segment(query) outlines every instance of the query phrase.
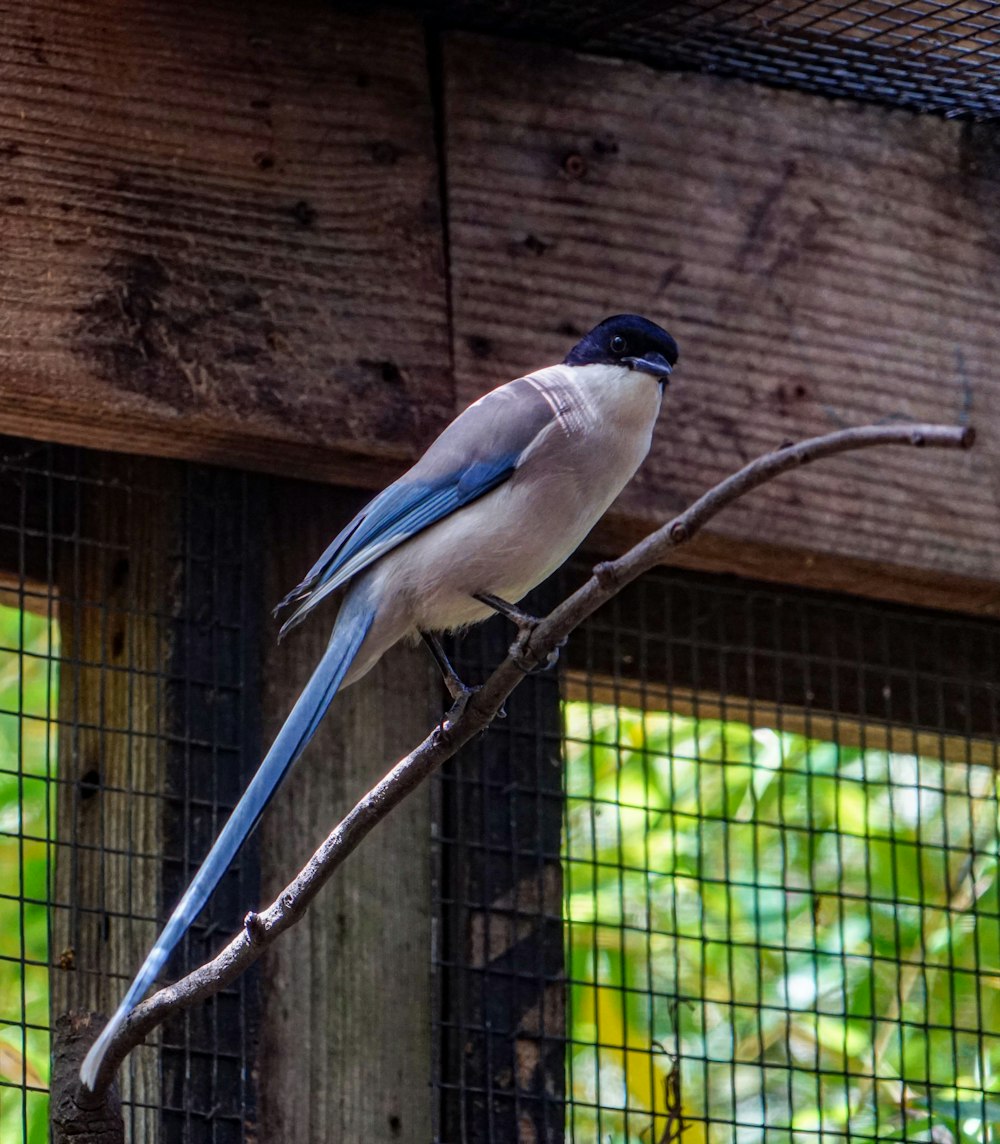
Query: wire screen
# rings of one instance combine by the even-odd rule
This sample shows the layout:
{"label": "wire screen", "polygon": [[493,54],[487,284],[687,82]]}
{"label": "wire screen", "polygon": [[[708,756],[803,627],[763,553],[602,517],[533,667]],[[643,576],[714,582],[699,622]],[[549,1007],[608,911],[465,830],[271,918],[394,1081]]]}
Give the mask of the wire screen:
{"label": "wire screen", "polygon": [[[0,444],[0,1136],[5,1144],[47,1140],[49,1057],[55,1022],[69,1010],[111,1012],[257,760],[254,618],[257,604],[249,545],[247,478],[236,473],[2,438]],[[127,1136],[134,1141],[242,1141],[245,1116],[254,1109],[249,1067],[256,1009],[254,980],[240,980],[213,1001],[174,1020],[128,1058],[121,1076]],[[246,902],[254,899],[257,871],[253,857],[242,857],[168,969],[172,976],[199,962],[238,924]]]}
{"label": "wire screen", "polygon": [[[441,855],[435,907],[438,919],[434,964],[438,994],[433,1077],[440,1099],[437,1141],[561,1140],[565,1103],[565,1069],[561,833],[562,809],[562,750],[558,676],[549,672],[528,678],[511,699],[503,718],[447,766],[439,787],[440,821],[437,836]],[[509,625],[497,618],[474,630],[454,649],[454,663],[471,683],[479,682],[504,656],[511,639]],[[531,596],[526,605],[539,612],[556,602],[552,583]]]}
{"label": "wire screen", "polygon": [[662,67],[707,72],[837,96],[846,96],[954,116],[989,119],[1000,115],[1000,14],[989,0],[692,0],[668,4],[642,0],[611,5],[595,0],[580,5],[554,0],[529,5],[515,0],[489,6],[465,0],[441,0],[420,6],[459,27],[547,40],[564,46],[642,60]]}
{"label": "wire screen", "polygon": [[[482,928],[537,941],[560,899],[560,969],[550,945],[535,994],[549,997],[547,1027],[534,1029],[534,1060],[560,1047],[563,1069],[546,1091],[563,1105],[557,1128],[531,1112],[537,1074],[467,1069],[490,1042],[515,1046],[528,1034],[517,1012],[486,1027],[475,1010],[462,1027],[465,1072],[445,1076],[446,1104],[465,1083],[465,1118],[441,1133],[445,1141],[508,1139],[619,1142],[908,1140],[986,1142],[1000,1132],[1000,904],[997,885],[996,671],[1000,630],[997,623],[666,570],[635,583],[571,638],[561,676],[563,782],[558,851],[551,822],[504,862],[537,863],[535,896],[525,873],[519,885],[521,930],[511,932],[509,897],[485,894],[463,906]],[[485,800],[495,821],[530,801],[530,774],[492,789],[467,761],[448,783],[477,790],[477,815],[465,824],[454,797],[445,850],[457,847],[466,867]],[[465,970],[495,1002],[508,967],[499,962]],[[527,1114],[512,1132],[493,1135],[502,1094]],[[536,695],[515,719],[539,718]],[[472,1090],[483,1090],[478,1118]]]}

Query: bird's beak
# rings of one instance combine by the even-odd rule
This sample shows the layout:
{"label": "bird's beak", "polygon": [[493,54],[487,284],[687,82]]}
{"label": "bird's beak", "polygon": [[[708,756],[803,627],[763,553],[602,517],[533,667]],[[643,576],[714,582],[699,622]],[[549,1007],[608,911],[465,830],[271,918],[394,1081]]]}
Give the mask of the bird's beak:
{"label": "bird's beak", "polygon": [[643,371],[659,379],[662,383],[666,384],[672,372],[672,367],[665,357],[657,352],[652,352],[642,357],[632,357],[623,359],[631,368]]}

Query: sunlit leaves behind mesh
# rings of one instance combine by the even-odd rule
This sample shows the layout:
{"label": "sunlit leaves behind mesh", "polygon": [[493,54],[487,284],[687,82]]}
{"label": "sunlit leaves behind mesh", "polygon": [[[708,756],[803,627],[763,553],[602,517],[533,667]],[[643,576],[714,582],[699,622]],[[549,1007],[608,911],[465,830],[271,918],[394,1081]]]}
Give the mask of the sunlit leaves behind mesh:
{"label": "sunlit leaves behind mesh", "polygon": [[566,706],[567,806],[563,849],[569,992],[569,1124],[575,1141],[670,1141],[685,1122],[684,1142],[880,1139],[988,1141],[1000,1130],[1000,920],[996,875],[997,775],[986,767],[848,747],[739,723],[570,702]]}
{"label": "sunlit leaves behind mesh", "polygon": [[50,842],[54,817],[55,715],[57,699],[57,629],[47,618],[0,605],[0,1140],[5,1144],[40,1144],[48,1138],[49,1008],[48,891],[52,856]]}

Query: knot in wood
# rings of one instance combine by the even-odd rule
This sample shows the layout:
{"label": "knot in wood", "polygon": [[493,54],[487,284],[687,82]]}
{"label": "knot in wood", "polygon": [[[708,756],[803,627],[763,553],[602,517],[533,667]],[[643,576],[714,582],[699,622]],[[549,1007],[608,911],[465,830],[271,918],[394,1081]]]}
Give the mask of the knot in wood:
{"label": "knot in wood", "polygon": [[602,589],[609,589],[617,586],[617,577],[614,565],[610,562],[601,562],[594,567],[592,571],[595,578]]}
{"label": "knot in wood", "polygon": [[680,544],[686,541],[689,536],[688,530],[685,524],[681,521],[677,521],[670,527],[669,534],[670,540],[675,544]]}
{"label": "knot in wood", "polygon": [[578,152],[571,152],[565,156],[562,165],[562,169],[564,174],[568,179],[577,180],[583,177],[587,171],[587,163],[585,158]]}

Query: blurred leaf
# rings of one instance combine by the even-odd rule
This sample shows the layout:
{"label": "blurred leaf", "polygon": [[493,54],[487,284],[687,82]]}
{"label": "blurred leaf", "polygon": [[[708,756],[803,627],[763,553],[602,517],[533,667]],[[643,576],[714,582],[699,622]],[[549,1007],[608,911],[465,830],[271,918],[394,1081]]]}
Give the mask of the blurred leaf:
{"label": "blurred leaf", "polygon": [[[849,748],[784,732],[685,716],[566,704],[567,725],[579,733],[567,744],[566,917],[570,993],[573,1123],[578,1141],[597,1139],[593,1108],[617,1108],[599,1119],[608,1140],[626,1140],[623,1110],[661,1116],[649,1046],[666,1045],[679,1054],[685,1115],[711,1141],[786,1140],[800,1131],[823,1142],[851,1131],[871,1139],[932,1139],[952,1113],[956,1141],[987,1138],[960,1134],[983,1114],[981,1102],[937,1101],[942,1091],[1000,1074],[1000,985],[1000,899],[996,879],[997,776],[926,758]],[[900,1086],[935,1097],[933,1120],[901,1129]],[[901,1078],[872,1092],[868,1079],[876,1052],[879,1076]],[[599,1025],[601,1048],[587,1052]],[[629,1120],[628,1141],[640,1139]],[[645,1080],[631,1058],[644,1061]]]}
{"label": "blurred leaf", "polygon": [[49,1072],[48,910],[47,906],[54,813],[58,642],[57,628],[44,617],[0,606],[0,896],[0,1006],[0,1021],[9,1022],[0,1033],[0,1082],[29,1088],[19,1094],[0,1088],[7,1095],[0,1103],[0,1140],[5,1144],[42,1144],[48,1137],[46,1093],[29,1090],[47,1088]]}

